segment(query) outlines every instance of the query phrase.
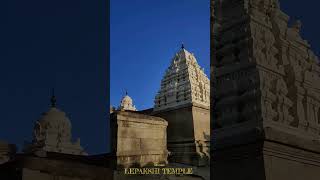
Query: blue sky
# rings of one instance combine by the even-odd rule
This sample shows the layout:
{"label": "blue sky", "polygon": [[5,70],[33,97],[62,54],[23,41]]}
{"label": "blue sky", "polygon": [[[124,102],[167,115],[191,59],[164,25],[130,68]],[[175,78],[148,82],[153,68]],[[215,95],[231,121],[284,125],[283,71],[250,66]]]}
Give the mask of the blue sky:
{"label": "blue sky", "polygon": [[169,65],[173,56],[180,48],[183,41],[186,49],[195,54],[200,66],[204,67],[207,74],[209,74],[209,68],[210,28],[209,24],[210,16],[210,5],[209,0],[162,0],[158,1],[146,0],[111,0],[111,13],[110,34],[111,38],[110,45],[111,49],[110,62],[110,76],[111,105],[118,106],[126,88],[129,94],[133,99],[136,106],[139,110],[153,107],[153,98],[160,87],[160,83],[166,69]]}
{"label": "blue sky", "polygon": [[319,13],[318,15],[320,5],[320,1],[310,0],[303,1],[297,0],[280,0],[280,4],[281,8],[285,13],[289,15],[291,19],[300,19],[302,23],[302,37],[310,43],[312,47],[311,48],[314,52],[315,54],[320,55],[320,33],[319,17]]}

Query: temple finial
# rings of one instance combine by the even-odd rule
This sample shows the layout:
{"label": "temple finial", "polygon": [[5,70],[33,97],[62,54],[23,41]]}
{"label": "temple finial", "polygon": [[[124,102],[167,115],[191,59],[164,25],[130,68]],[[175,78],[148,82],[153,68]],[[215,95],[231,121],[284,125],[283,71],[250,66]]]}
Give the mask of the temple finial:
{"label": "temple finial", "polygon": [[125,95],[128,95],[128,92],[126,88],[125,91]]}
{"label": "temple finial", "polygon": [[182,49],[186,48],[184,47],[184,43],[181,44],[181,49]]}
{"label": "temple finial", "polygon": [[56,107],[56,100],[54,88],[52,88],[51,102],[51,107]]}

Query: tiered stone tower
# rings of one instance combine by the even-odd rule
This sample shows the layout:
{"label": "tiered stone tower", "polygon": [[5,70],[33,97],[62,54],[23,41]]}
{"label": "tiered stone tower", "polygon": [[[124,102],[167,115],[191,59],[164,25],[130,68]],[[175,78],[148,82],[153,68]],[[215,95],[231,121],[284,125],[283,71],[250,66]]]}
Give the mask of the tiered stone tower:
{"label": "tiered stone tower", "polygon": [[174,56],[169,67],[166,71],[164,76],[161,82],[161,86],[159,91],[155,98],[153,115],[161,117],[168,121],[168,133],[167,137],[168,145],[168,150],[172,153],[169,161],[194,165],[207,165],[209,157],[210,115],[209,111],[210,107],[210,86],[208,78],[197,62],[196,58],[182,46],[181,50]]}
{"label": "tiered stone tower", "polygon": [[155,98],[155,102],[154,110],[157,111],[185,104],[192,103],[196,103],[208,107],[210,106],[210,86],[208,78],[197,62],[196,58],[182,46],[181,50],[174,56],[169,67],[166,71],[164,76],[161,82],[161,87],[158,93]]}
{"label": "tiered stone tower", "polygon": [[212,0],[212,58],[212,98],[212,120],[214,129],[212,139],[214,145],[212,166],[214,179],[253,179],[258,180],[266,179],[270,180],[291,179],[317,179],[320,175],[320,93],[320,69],[317,58],[311,50],[309,43],[300,37],[301,21],[296,21],[288,27],[289,17],[281,11],[278,0]]}
{"label": "tiered stone tower", "polygon": [[51,99],[51,103],[52,103],[51,107],[48,112],[44,113],[40,119],[35,123],[33,134],[33,139],[32,143],[26,145],[24,151],[28,153],[34,153],[38,155],[45,155],[46,152],[53,152],[66,154],[83,155],[88,155],[83,149],[80,144],[80,138],[76,142],[72,142],[71,122],[68,117],[66,117],[65,113],[60,110],[56,106],[56,102],[54,94]]}

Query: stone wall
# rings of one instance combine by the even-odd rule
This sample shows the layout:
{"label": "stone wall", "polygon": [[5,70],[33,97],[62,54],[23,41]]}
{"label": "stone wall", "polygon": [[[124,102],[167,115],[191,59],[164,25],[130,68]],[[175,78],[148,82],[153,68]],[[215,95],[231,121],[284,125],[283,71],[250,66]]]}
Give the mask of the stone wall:
{"label": "stone wall", "polygon": [[112,144],[112,152],[116,155],[117,159],[117,167],[142,166],[158,164],[166,164],[168,152],[167,151],[167,121],[161,118],[140,114],[134,112],[124,111],[115,111],[111,116]]}
{"label": "stone wall", "polygon": [[154,112],[153,115],[161,117],[168,121],[168,149],[170,152],[170,156],[169,161],[174,162],[188,164],[197,166],[201,165],[208,165],[209,156],[210,138],[210,110],[205,106],[198,105],[189,103],[189,104],[180,106],[173,108],[171,108],[161,111]]}

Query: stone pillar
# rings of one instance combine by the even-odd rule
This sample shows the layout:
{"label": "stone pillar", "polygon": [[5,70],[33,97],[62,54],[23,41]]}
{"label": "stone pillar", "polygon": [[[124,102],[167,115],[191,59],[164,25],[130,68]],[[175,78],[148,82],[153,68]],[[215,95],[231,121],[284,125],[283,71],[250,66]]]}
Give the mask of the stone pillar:
{"label": "stone pillar", "polygon": [[303,40],[300,35],[301,21],[296,21],[292,26],[288,26],[289,17],[281,11],[278,0],[212,0],[212,4],[211,59],[211,76],[212,86],[211,91],[212,123],[213,131],[212,138],[213,144],[212,175],[215,180],[224,179],[252,179],[256,180],[263,179],[273,180],[288,179],[317,179],[320,175],[320,149],[318,105],[320,101],[320,68],[318,64],[318,58],[313,54],[307,41]]}

